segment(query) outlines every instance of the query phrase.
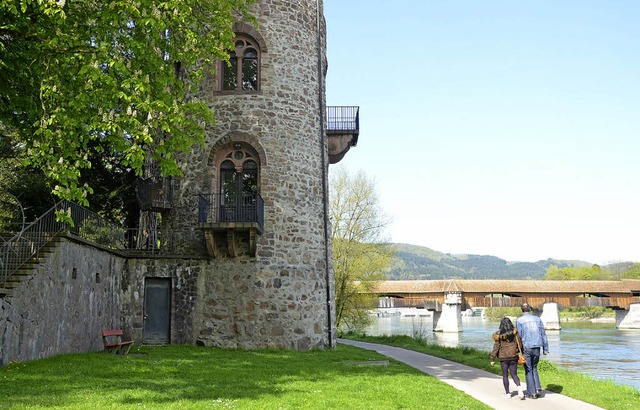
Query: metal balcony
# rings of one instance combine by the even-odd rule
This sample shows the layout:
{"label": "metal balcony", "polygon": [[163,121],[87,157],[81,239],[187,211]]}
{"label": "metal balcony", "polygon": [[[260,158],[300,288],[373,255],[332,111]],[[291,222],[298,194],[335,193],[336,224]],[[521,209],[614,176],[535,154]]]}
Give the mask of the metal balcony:
{"label": "metal balcony", "polygon": [[354,147],[357,143],[357,137],[359,134],[359,106],[329,106],[327,109],[327,134],[344,134],[346,133],[355,135],[356,139],[353,144]]}
{"label": "metal balcony", "polygon": [[141,211],[147,211],[162,212],[172,209],[173,205],[173,178],[147,178],[149,179],[138,178],[137,182],[136,191],[139,204]]}
{"label": "metal balcony", "polygon": [[357,145],[359,133],[359,106],[329,106],[327,109],[327,123],[326,134],[328,139],[329,161],[332,164],[339,162],[350,148]]}
{"label": "metal balcony", "polygon": [[207,243],[207,248],[210,255],[214,257],[219,256],[218,251],[219,233],[225,233],[228,252],[230,256],[234,257],[238,256],[239,245],[237,236],[247,236],[249,243],[249,254],[255,257],[256,247],[256,235],[262,234],[264,223],[264,202],[261,196],[257,193],[243,195],[231,200],[220,194],[199,194],[198,199],[198,216],[200,225],[204,232]]}

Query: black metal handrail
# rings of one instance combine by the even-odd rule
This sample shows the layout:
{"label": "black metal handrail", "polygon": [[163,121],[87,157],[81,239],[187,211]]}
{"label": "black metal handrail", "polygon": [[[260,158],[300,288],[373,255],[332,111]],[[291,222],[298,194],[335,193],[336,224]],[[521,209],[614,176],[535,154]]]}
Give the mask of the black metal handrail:
{"label": "black metal handrail", "polygon": [[258,227],[262,230],[264,223],[264,202],[261,196],[255,192],[251,194],[245,194],[237,198],[230,200],[222,194],[201,194],[198,196],[199,208],[199,221],[201,224],[210,223],[257,223]]}
{"label": "black metal handrail", "polygon": [[[37,219],[0,246],[0,288],[4,287],[7,279],[31,259],[54,238],[64,232],[82,239],[113,250],[125,252],[130,255],[157,256],[171,252],[167,246],[179,232],[174,231],[168,232],[155,228],[126,228],[110,221],[81,206],[63,199]],[[239,197],[237,201],[230,203],[217,194],[199,195],[199,223],[255,223],[261,232],[264,225],[264,202],[260,194],[249,194]],[[57,220],[56,212],[63,212],[72,219],[73,225]]]}
{"label": "black metal handrail", "polygon": [[359,106],[327,106],[327,131],[335,133],[339,132],[342,133],[346,133],[358,135],[359,133]]}
{"label": "black metal handrail", "polygon": [[[28,261],[34,257],[44,246],[60,233],[67,231],[84,239],[115,249],[121,244],[125,229],[101,217],[97,214],[81,206],[66,200],[62,200],[6,242],[0,248],[0,287],[4,286],[7,279]],[[63,212],[71,218],[73,222],[72,226],[56,219],[56,212]]]}

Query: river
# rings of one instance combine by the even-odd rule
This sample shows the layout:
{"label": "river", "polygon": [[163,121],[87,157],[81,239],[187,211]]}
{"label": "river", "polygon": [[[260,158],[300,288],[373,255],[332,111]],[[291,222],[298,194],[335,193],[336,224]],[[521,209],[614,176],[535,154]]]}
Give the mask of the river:
{"label": "river", "polygon": [[[542,358],[563,368],[588,374],[595,378],[612,380],[616,383],[632,386],[640,390],[640,360],[638,354],[640,350],[640,330],[627,330],[617,329],[614,323],[562,322],[562,331],[547,331],[550,353]],[[463,317],[463,331],[459,333],[441,333],[432,331],[432,317],[389,316],[376,318],[374,323],[365,332],[370,335],[411,335],[416,331],[422,330],[423,336],[428,342],[450,347],[467,346],[491,352],[493,344],[491,336],[498,328],[498,322],[487,321],[479,317]]]}

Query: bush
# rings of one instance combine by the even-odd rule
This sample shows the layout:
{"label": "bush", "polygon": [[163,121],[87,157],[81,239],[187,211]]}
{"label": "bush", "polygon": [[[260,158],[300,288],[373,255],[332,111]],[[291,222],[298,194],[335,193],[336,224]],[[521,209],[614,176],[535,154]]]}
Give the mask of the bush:
{"label": "bush", "polygon": [[600,317],[608,313],[613,312],[613,310],[602,306],[584,306],[582,307],[568,307],[564,309],[560,312],[561,317],[566,317],[584,319],[586,320]]}
{"label": "bush", "polygon": [[490,321],[499,321],[506,316],[511,318],[520,316],[522,313],[519,307],[495,307],[491,308],[485,308],[485,318]]}

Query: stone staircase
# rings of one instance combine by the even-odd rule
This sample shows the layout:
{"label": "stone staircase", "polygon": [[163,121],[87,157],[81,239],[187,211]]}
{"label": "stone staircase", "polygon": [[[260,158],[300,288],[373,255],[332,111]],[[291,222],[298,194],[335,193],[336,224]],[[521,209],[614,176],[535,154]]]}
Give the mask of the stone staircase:
{"label": "stone staircase", "polygon": [[[5,298],[13,295],[14,291],[30,278],[33,273],[37,271],[37,265],[53,251],[60,239],[60,235],[72,235],[83,240],[107,246],[112,249],[117,249],[126,233],[126,229],[119,225],[105,219],[93,212],[76,204],[62,200],[17,234],[12,236],[0,233],[0,298]],[[58,220],[56,213],[60,211],[72,218],[72,223],[68,224]],[[107,235],[106,240],[100,235]]]}
{"label": "stone staircase", "polygon": [[24,263],[6,279],[5,283],[0,288],[0,299],[7,298],[13,296],[13,292],[29,279],[36,271],[41,262],[54,252],[56,247],[60,241],[60,238],[56,237],[47,242],[37,253],[37,254]]}

